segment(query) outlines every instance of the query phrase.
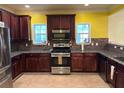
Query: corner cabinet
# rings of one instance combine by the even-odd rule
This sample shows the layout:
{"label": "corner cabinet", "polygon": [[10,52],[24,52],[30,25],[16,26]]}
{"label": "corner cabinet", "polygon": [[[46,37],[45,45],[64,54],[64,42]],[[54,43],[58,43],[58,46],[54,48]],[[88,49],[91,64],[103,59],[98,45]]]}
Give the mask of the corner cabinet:
{"label": "corner cabinet", "polygon": [[23,41],[30,41],[31,39],[31,17],[28,15],[21,15],[23,16],[19,16],[19,21],[20,35],[20,40]]}

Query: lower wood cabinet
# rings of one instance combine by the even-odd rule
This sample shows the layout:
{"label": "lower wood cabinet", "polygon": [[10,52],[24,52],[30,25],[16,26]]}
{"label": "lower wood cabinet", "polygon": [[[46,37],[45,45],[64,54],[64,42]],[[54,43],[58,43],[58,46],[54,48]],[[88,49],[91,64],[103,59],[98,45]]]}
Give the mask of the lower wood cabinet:
{"label": "lower wood cabinet", "polygon": [[81,53],[72,53],[71,56],[71,70],[74,71],[83,71],[83,60],[84,62],[83,58],[83,54]]}
{"label": "lower wood cabinet", "polygon": [[35,72],[46,71],[50,71],[50,54],[46,53],[41,54],[37,54],[33,53],[35,54],[27,54],[26,58],[25,69],[26,72]]}
{"label": "lower wood cabinet", "polygon": [[25,63],[26,61],[25,66],[25,71],[28,72],[36,72],[38,67],[38,55],[36,54],[26,54],[26,59]]}
{"label": "lower wood cabinet", "polygon": [[97,54],[95,53],[84,53],[84,58],[83,67],[83,71],[88,71],[86,72],[90,71],[88,72],[93,72],[97,71]]}
{"label": "lower wood cabinet", "polygon": [[81,71],[92,72],[97,71],[97,54],[95,53],[72,53],[71,57],[71,61],[72,65],[71,66],[72,71]]}
{"label": "lower wood cabinet", "polygon": [[13,79],[23,72],[38,72],[45,71],[49,72],[50,70],[50,61],[51,63],[50,58],[50,54],[48,53],[40,53],[42,54],[38,53],[39,54],[35,53],[31,53],[27,54],[22,54],[18,56],[13,57],[12,60],[12,77]]}
{"label": "lower wood cabinet", "polygon": [[116,62],[110,59],[108,59],[107,66],[107,82],[110,83],[114,88],[116,84]]}
{"label": "lower wood cabinet", "polygon": [[118,64],[117,65],[117,73],[116,84],[116,88],[124,88],[124,65]]}
{"label": "lower wood cabinet", "polygon": [[50,65],[51,59],[50,58],[50,54],[47,54],[43,53],[45,54],[40,54],[39,56],[38,63],[38,67],[37,71],[48,71],[49,73],[50,69]]}
{"label": "lower wood cabinet", "polygon": [[14,79],[16,77],[22,72],[21,67],[20,56],[14,56],[16,57],[12,58],[12,78]]}

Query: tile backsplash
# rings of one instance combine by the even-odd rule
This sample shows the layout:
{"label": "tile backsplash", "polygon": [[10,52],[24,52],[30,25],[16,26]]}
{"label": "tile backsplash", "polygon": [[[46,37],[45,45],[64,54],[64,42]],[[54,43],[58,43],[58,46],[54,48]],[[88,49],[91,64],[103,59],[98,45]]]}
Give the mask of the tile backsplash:
{"label": "tile backsplash", "polygon": [[119,52],[124,53],[124,44],[123,46],[121,45],[112,44],[108,43],[105,48],[109,51]]}

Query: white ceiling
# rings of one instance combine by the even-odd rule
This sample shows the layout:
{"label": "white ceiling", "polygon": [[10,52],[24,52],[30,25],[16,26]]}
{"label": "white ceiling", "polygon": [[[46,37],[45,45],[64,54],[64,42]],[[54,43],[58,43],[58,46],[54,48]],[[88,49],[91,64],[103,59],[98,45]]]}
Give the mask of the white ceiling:
{"label": "white ceiling", "polygon": [[78,10],[84,11],[87,10],[94,10],[105,11],[109,11],[113,6],[117,6],[116,5],[110,4],[92,4],[88,6],[84,6],[83,4],[31,4],[29,9],[25,8],[25,5],[23,4],[3,4],[5,5],[1,5],[9,9],[11,9],[17,11],[56,11],[54,10],[60,11],[58,10],[62,11],[60,10],[66,10],[67,12],[67,10],[71,11],[75,10],[73,11]]}

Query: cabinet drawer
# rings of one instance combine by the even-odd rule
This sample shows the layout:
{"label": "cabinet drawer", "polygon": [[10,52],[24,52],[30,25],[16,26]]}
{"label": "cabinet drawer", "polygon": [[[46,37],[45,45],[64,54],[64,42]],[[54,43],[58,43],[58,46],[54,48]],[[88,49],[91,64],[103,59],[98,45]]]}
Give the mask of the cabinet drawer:
{"label": "cabinet drawer", "polygon": [[50,57],[50,54],[48,53],[40,53],[39,56],[48,57]]}
{"label": "cabinet drawer", "polygon": [[73,53],[70,55],[74,57],[77,56],[82,56],[83,58],[83,54],[81,53]]}
{"label": "cabinet drawer", "polygon": [[95,53],[84,53],[84,56],[97,56],[97,54]]}

